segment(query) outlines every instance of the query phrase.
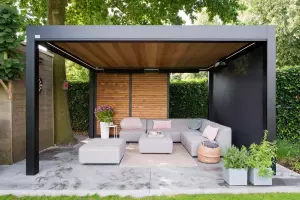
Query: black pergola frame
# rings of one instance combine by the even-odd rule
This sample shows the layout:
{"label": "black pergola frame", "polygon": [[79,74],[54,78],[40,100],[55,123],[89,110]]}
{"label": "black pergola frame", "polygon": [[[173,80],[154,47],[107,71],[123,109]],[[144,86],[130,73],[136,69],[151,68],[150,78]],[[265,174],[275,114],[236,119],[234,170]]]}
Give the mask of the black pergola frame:
{"label": "black pergola frame", "polygon": [[[136,41],[143,42],[151,41],[156,42],[266,42],[266,86],[267,90],[266,99],[267,106],[266,117],[266,122],[269,133],[269,140],[273,141],[276,137],[276,49],[275,26],[28,26],[26,30],[27,37],[26,56],[26,175],[36,175],[39,171],[39,103],[38,80],[39,68],[38,45],[41,44],[47,47],[51,50],[73,61],[90,69],[90,88],[89,113],[89,136],[91,137],[95,131],[95,117],[93,116],[96,94],[95,84],[97,71],[95,67],[74,58],[74,56],[59,52],[49,45],[52,42],[58,42],[62,41],[75,42],[89,41],[100,42],[106,42],[110,41],[117,42],[123,41],[128,42]],[[211,105],[212,98],[210,89],[209,94],[209,100],[208,104]],[[199,72],[187,69],[179,72]],[[211,89],[212,82],[209,86]],[[211,72],[208,76],[211,77]]]}

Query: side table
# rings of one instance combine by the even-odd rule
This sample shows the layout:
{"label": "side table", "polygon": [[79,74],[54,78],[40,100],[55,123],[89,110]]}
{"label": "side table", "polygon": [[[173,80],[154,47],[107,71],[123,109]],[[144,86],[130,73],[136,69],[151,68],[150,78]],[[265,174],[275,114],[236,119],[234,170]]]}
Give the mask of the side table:
{"label": "side table", "polygon": [[109,128],[113,128],[114,129],[114,133],[113,131],[114,135],[114,138],[118,137],[117,136],[117,125],[110,125],[105,127]]}

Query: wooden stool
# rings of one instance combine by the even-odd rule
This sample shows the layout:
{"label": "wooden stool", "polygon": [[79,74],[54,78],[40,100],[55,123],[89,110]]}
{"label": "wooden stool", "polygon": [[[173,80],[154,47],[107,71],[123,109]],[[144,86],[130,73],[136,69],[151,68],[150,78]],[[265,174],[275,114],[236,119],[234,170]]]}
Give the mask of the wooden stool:
{"label": "wooden stool", "polygon": [[201,143],[198,148],[198,160],[203,163],[210,163],[210,164],[214,163],[218,163],[220,160],[220,149],[219,145],[215,142],[207,141],[205,141]]}

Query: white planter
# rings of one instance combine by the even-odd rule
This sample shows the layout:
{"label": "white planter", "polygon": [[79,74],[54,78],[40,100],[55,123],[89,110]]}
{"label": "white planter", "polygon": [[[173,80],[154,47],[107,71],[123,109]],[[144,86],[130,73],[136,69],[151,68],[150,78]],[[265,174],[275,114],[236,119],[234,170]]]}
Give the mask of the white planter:
{"label": "white planter", "polygon": [[109,137],[109,128],[107,127],[105,127],[109,125],[109,123],[104,122],[100,122],[101,136],[102,139],[108,139]]}
{"label": "white planter", "polygon": [[238,169],[228,168],[230,169],[223,168],[223,179],[230,185],[247,185],[247,169]]}
{"label": "white planter", "polygon": [[[254,185],[272,185],[272,178],[266,177],[260,177],[259,174],[259,169],[255,168],[250,168],[248,172],[248,177],[250,182]],[[270,167],[269,170],[272,170]]]}

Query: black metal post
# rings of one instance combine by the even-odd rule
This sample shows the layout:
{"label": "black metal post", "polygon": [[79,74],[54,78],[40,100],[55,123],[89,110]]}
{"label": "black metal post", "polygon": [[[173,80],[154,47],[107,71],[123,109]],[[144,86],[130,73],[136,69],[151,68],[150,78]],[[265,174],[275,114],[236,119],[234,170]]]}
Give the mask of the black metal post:
{"label": "black metal post", "polygon": [[96,74],[95,70],[90,69],[90,76],[89,93],[89,127],[88,134],[89,138],[93,138],[95,137],[96,127],[96,119],[94,114],[94,110],[96,106],[96,83],[97,85],[96,78]]}
{"label": "black metal post", "polygon": [[38,46],[34,38],[34,35],[27,30],[27,34],[26,57],[26,175],[34,175],[39,173],[39,96],[38,87],[39,65],[39,55]]}
{"label": "black metal post", "polygon": [[213,108],[212,110],[213,106],[213,82],[214,84],[213,79],[213,71],[211,68],[208,72],[208,119],[213,121],[213,112],[212,114]]}

